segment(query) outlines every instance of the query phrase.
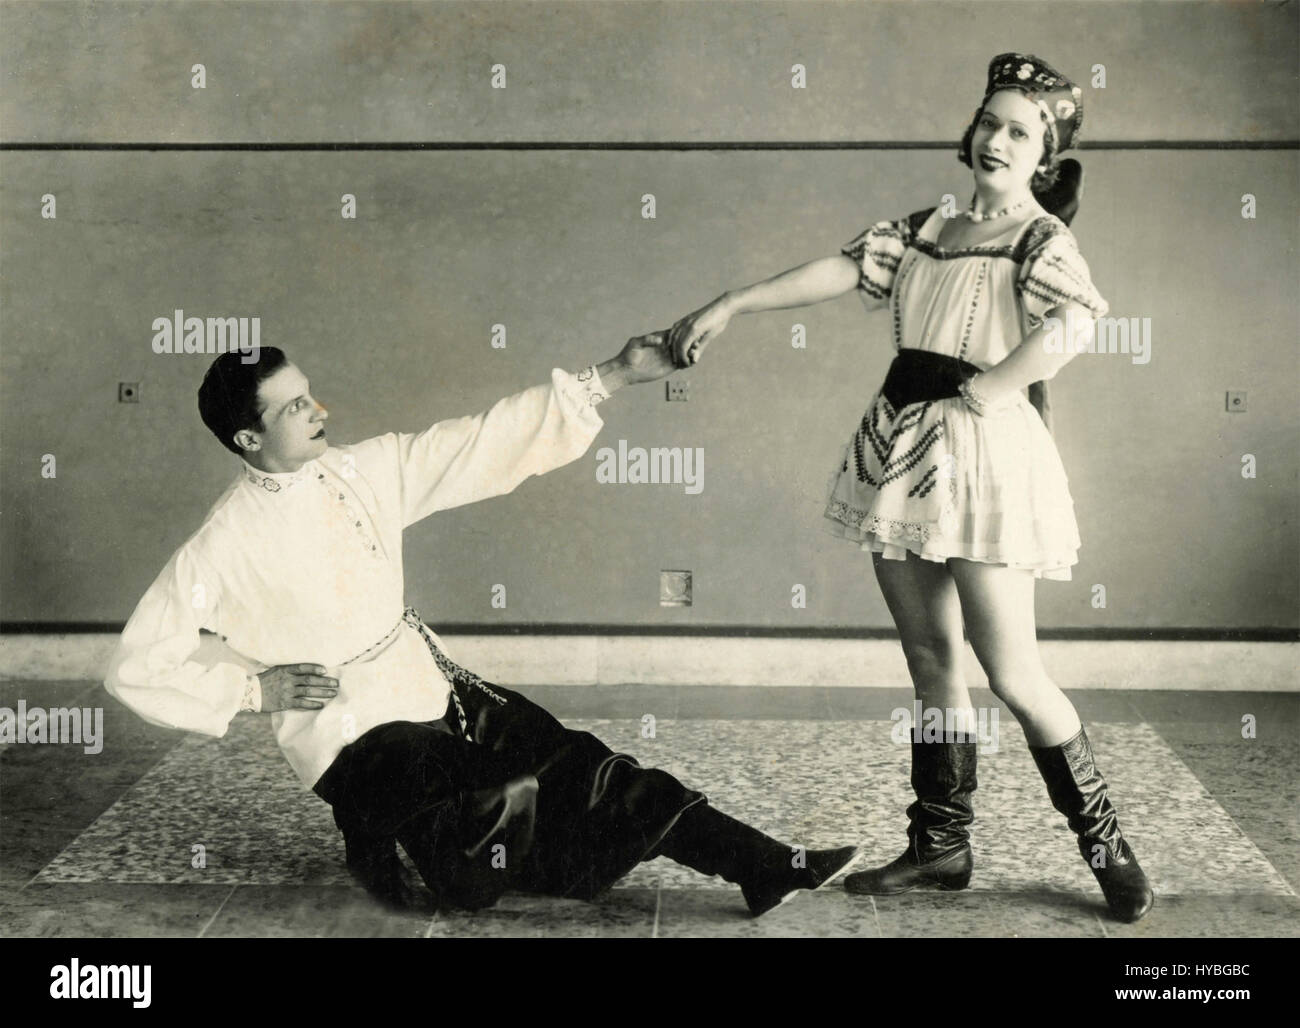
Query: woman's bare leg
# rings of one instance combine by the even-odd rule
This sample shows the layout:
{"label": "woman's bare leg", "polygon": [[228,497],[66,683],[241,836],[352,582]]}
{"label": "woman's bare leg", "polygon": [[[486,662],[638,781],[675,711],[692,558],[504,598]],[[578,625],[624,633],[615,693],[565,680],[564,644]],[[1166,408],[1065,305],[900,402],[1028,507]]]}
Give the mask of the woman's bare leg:
{"label": "woman's bare leg", "polygon": [[1024,729],[1034,759],[1055,808],[1066,817],[1078,840],[1080,853],[1089,864],[1115,916],[1126,922],[1138,921],[1152,907],[1154,893],[1134,853],[1120,831],[1118,817],[1074,707],[1043,669],[1034,632],[1033,572],[953,558],[949,560],[960,596],[971,642],[997,696],[1011,709]]}
{"label": "woman's bare leg", "polygon": [[[911,741],[911,784],[917,800],[908,807],[908,850],[889,863],[853,874],[844,879],[847,893],[888,896],[927,886],[958,890],[967,887],[974,867],[968,829],[974,818],[971,797],[976,787],[975,720],[962,670],[964,643],[960,603],[954,580],[946,565],[910,553],[900,562],[873,553],[876,575],[899,632],[918,701],[926,708],[942,710],[945,728],[940,739],[922,739],[914,735]],[[932,718],[923,712],[915,727],[932,724]]]}
{"label": "woman's bare leg", "polygon": [[899,633],[917,698],[927,707],[971,712],[971,700],[962,670],[964,641],[961,603],[953,575],[944,563],[928,561],[909,552],[904,561],[887,559],[877,552],[872,554],[877,580]]}
{"label": "woman's bare leg", "polygon": [[1012,712],[1022,726],[1029,746],[1058,746],[1073,737],[1081,727],[1075,707],[1046,673],[1040,658],[1035,627],[1033,572],[956,558],[948,560],[972,647],[987,675],[992,691]]}

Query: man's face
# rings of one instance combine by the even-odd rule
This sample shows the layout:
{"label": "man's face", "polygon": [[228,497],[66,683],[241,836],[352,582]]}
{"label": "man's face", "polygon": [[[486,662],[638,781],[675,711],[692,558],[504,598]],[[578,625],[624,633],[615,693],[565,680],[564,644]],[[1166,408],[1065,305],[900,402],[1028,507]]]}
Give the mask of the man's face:
{"label": "man's face", "polygon": [[243,430],[236,434],[236,442],[249,452],[244,455],[264,470],[272,472],[295,471],[305,463],[322,455],[328,447],[324,426],[329,413],[310,396],[309,380],[290,362],[261,383],[259,389],[259,406],[262,410],[263,431]]}

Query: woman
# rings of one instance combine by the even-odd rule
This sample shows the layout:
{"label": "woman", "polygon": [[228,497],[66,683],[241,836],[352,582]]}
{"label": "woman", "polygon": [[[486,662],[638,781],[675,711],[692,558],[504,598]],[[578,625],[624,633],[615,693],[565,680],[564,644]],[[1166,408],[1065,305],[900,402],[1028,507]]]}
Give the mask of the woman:
{"label": "woman", "polygon": [[[1055,808],[1066,816],[1115,916],[1135,922],[1151,908],[1153,893],[1120,828],[1077,712],[1041,666],[1034,623],[1035,579],[1069,580],[1080,542],[1066,476],[1048,429],[1044,385],[1081,349],[1107,310],[1066,223],[1076,210],[1082,182],[1078,163],[1058,159],[1077,139],[1082,120],[1081,89],[1033,55],[1006,52],[990,62],[985,95],[962,139],[958,157],[974,171],[974,197],[963,217],[946,218],[937,207],[874,225],[833,255],[724,295],[675,324],[670,341],[679,364],[693,363],[736,314],[804,306],[857,290],[868,310],[890,306],[897,357],[846,449],[831,483],[826,515],[836,533],[871,553],[877,579],[899,633],[917,696],[926,707],[961,712],[940,741],[912,743],[912,803],[907,851],[885,866],[849,875],[844,887],[855,894],[895,894],[924,885],[965,889],[974,867],[968,834],[977,775],[973,711],[962,673],[963,623],[995,695],[1017,716]],[[1067,346],[1046,347],[1050,316],[1066,323]]]}

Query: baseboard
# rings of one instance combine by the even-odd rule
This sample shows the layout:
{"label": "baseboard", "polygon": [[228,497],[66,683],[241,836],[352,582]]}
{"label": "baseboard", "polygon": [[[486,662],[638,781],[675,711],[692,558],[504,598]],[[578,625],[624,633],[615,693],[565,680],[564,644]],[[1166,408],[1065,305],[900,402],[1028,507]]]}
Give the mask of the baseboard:
{"label": "baseboard", "polygon": [[[871,687],[908,688],[911,683],[897,639],[726,636],[706,635],[543,635],[459,633],[438,630],[453,658],[490,680],[506,686],[540,684],[584,686],[624,684]],[[1064,689],[1287,692],[1300,691],[1296,642],[1040,639],[1040,652],[1050,675]],[[102,679],[118,638],[113,633],[12,633],[0,636],[0,679],[83,682]],[[968,645],[966,652],[968,683],[984,686],[987,680]]]}

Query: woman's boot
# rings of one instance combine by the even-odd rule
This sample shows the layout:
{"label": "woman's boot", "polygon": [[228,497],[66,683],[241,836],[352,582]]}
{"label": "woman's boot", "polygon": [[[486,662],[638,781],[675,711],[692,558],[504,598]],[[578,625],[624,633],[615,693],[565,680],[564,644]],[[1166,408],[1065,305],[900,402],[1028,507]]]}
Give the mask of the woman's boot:
{"label": "woman's boot", "polygon": [[1082,727],[1075,736],[1060,746],[1028,747],[1046,784],[1053,806],[1067,817],[1069,826],[1077,835],[1080,852],[1092,869],[1115,916],[1124,922],[1135,922],[1145,915],[1153,903],[1153,892],[1133,852],[1121,833],[1116,812],[1108,797],[1107,783],[1096,767],[1089,741]]}
{"label": "woman's boot", "polygon": [[966,889],[974,867],[968,829],[974,818],[971,797],[976,788],[977,742],[951,741],[968,737],[950,734],[946,742],[913,741],[911,784],[918,799],[907,808],[909,845],[904,853],[885,866],[851,874],[845,880],[845,891],[858,894],[893,895],[928,885],[947,890]]}

